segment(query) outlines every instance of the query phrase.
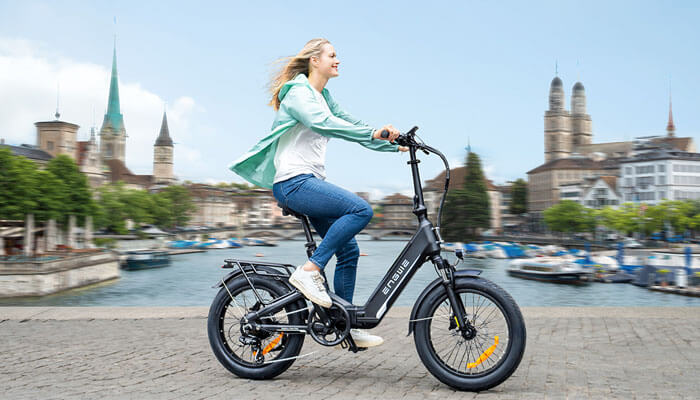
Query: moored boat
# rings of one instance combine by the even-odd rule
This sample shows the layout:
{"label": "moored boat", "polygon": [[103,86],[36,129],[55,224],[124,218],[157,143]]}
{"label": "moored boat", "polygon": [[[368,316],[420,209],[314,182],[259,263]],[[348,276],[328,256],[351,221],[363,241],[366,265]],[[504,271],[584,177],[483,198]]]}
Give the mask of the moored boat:
{"label": "moored boat", "polygon": [[153,268],[165,267],[170,265],[170,258],[167,251],[153,250],[136,250],[134,251],[129,251],[125,253],[126,258],[122,268],[128,270],[137,270]]}
{"label": "moored boat", "polygon": [[546,282],[572,284],[587,284],[592,280],[593,272],[582,268],[576,264],[569,258],[540,257],[529,259],[520,259],[512,261],[507,271],[509,275],[524,279],[536,280]]}

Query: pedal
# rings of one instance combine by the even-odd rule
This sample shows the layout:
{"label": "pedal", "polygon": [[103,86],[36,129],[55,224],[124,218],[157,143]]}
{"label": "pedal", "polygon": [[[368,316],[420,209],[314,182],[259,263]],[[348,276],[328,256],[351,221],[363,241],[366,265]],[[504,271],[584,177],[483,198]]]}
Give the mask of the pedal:
{"label": "pedal", "polygon": [[355,343],[350,334],[348,334],[344,341],[340,343],[341,348],[345,349],[346,348],[354,353],[356,353],[359,351],[364,351],[368,349],[365,347],[358,347]]}

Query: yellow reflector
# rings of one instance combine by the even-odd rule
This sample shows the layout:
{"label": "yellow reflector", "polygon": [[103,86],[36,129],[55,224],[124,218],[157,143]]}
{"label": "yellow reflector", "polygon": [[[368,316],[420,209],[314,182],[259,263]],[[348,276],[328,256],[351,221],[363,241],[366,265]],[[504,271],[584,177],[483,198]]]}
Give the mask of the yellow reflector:
{"label": "yellow reflector", "polygon": [[499,341],[499,337],[495,335],[494,344],[484,351],[476,361],[472,363],[467,363],[467,368],[473,368],[477,366],[487,359],[495,350],[497,346]]}

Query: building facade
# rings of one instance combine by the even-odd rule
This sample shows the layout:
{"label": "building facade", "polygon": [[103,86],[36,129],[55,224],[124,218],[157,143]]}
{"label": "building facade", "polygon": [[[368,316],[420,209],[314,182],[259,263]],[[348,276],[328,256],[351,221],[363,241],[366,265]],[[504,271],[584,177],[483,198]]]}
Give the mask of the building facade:
{"label": "building facade", "polygon": [[651,204],[657,204],[664,200],[700,200],[700,154],[665,148],[655,148],[653,149],[641,150],[635,155],[621,162],[621,179],[620,188],[625,202],[641,202]]}

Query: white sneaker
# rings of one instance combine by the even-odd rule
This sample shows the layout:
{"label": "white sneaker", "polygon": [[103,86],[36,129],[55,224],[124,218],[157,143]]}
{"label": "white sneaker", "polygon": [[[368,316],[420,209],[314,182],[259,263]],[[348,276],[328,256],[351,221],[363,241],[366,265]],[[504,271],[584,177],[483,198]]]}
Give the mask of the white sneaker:
{"label": "white sneaker", "polygon": [[350,334],[357,347],[361,347],[365,348],[377,346],[381,345],[385,341],[380,336],[373,335],[366,331],[358,329],[351,329]]}
{"label": "white sneaker", "polygon": [[292,274],[289,279],[290,284],[297,288],[304,296],[312,302],[327,308],[331,307],[332,301],[325,288],[324,283],[325,281],[322,275],[317,271],[306,271],[300,265]]}

